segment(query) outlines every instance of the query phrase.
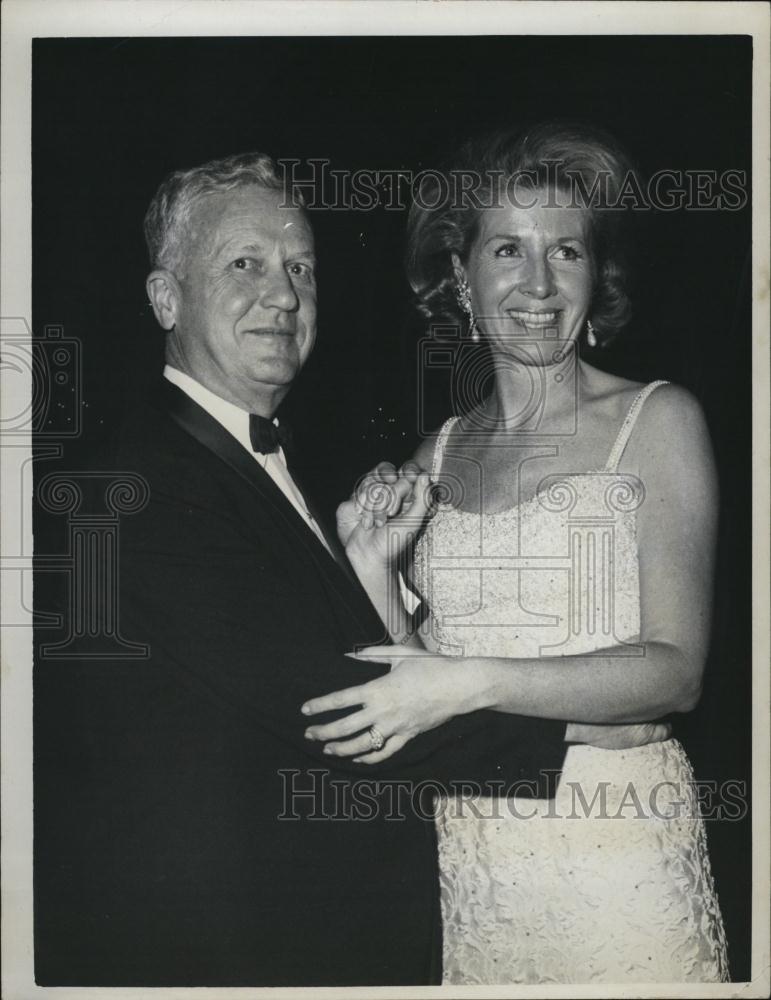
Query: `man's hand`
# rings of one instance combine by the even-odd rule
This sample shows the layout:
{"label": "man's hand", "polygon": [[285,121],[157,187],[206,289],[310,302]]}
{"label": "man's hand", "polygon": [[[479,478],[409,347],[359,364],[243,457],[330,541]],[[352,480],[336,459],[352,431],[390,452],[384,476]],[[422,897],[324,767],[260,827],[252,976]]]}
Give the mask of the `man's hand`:
{"label": "man's hand", "polygon": [[391,564],[412,541],[427,517],[431,503],[431,485],[429,476],[415,462],[408,462],[397,470],[391,463],[383,462],[360,480],[350,498],[337,508],[337,529],[340,540],[351,558],[373,559],[384,564]]}
{"label": "man's hand", "polygon": [[568,723],[564,741],[585,744],[606,749],[619,750],[632,748],[667,740],[671,735],[671,724],[657,722],[615,725],[603,724],[590,724]]}

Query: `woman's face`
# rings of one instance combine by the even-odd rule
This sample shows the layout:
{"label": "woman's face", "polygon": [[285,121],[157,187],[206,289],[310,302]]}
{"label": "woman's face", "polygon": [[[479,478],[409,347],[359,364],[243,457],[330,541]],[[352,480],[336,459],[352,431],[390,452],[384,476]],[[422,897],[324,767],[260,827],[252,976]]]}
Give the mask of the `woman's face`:
{"label": "woman's face", "polygon": [[484,210],[480,215],[478,232],[465,266],[453,255],[454,266],[466,276],[470,286],[471,302],[479,327],[494,352],[513,353],[524,362],[549,364],[560,358],[560,350],[579,336],[588,315],[594,280],[594,267],[589,244],[589,216],[585,208],[549,207],[548,192],[538,191],[520,195],[518,202],[529,207],[516,207],[511,204]]}

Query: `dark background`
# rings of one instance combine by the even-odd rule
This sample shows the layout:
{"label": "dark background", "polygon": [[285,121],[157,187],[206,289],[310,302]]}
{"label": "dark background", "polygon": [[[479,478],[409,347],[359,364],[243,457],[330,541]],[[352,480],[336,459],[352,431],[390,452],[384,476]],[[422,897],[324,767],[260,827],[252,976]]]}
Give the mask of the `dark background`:
{"label": "dark background", "polygon": [[[40,427],[64,445],[63,467],[76,470],[113,426],[138,383],[161,368],[163,340],[143,293],[147,264],[140,223],[151,197],[166,172],[238,151],[261,150],[276,157],[329,158],[333,170],[434,168],[447,151],[476,131],[574,115],[609,129],[644,170],[746,170],[749,190],[752,50],[749,37],[668,37],[582,37],[119,39],[46,39],[33,42],[33,328],[38,337],[52,324],[82,344],[82,373],[71,397],[52,405]],[[687,386],[701,399],[712,431],[721,481],[721,528],[714,640],[702,703],[677,725],[700,779],[750,781],[750,516],[751,472],[750,209],[739,211],[656,211],[639,218],[634,320],[615,345],[597,354],[594,362],[636,379],[666,378]],[[406,213],[378,208],[369,212],[312,212],[319,266],[319,338],[316,351],[286,405],[322,504],[331,512],[361,472],[382,458],[402,461],[416,445],[418,426],[436,426],[453,410],[449,387],[432,378],[423,413],[417,414],[419,339],[424,333],[401,269]],[[742,821],[707,823],[714,870],[727,927],[734,980],[749,979],[750,903],[750,817]],[[70,437],[72,398],[83,416],[80,436]],[[50,527],[38,520],[38,545]]]}

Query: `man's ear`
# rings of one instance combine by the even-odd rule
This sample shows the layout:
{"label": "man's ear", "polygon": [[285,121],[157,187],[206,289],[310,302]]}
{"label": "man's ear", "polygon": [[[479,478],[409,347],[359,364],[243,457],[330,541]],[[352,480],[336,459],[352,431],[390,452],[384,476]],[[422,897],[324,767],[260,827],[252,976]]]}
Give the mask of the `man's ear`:
{"label": "man's ear", "polygon": [[174,328],[178,320],[179,305],[181,301],[181,294],[179,284],[173,273],[165,269],[159,269],[151,272],[148,276],[146,282],[146,291],[153,308],[156,319],[162,328],[167,331]]}

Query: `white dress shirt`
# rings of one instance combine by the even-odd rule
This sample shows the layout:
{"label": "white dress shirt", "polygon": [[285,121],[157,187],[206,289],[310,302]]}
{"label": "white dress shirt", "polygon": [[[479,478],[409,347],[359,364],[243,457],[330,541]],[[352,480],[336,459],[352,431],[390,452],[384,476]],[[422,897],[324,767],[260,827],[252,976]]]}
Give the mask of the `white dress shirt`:
{"label": "white dress shirt", "polygon": [[164,377],[177,386],[207,412],[229,433],[237,440],[270,477],[326,548],[332,554],[320,527],[311,514],[298,488],[290,476],[283,449],[279,448],[276,453],[264,454],[252,450],[249,428],[249,413],[212,392],[190,376],[167,364],[163,371]]}

